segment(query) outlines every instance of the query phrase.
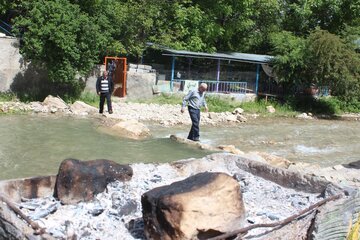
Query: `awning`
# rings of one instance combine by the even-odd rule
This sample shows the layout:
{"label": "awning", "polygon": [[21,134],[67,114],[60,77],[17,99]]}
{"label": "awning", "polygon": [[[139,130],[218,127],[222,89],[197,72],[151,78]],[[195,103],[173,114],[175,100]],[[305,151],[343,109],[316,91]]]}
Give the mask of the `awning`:
{"label": "awning", "polygon": [[273,56],[267,55],[252,54],[235,52],[231,53],[213,53],[195,52],[183,50],[177,50],[164,47],[160,46],[156,46],[156,47],[164,52],[163,55],[180,57],[203,58],[222,60],[226,60],[244,62],[251,63],[266,64],[270,62],[273,58]]}

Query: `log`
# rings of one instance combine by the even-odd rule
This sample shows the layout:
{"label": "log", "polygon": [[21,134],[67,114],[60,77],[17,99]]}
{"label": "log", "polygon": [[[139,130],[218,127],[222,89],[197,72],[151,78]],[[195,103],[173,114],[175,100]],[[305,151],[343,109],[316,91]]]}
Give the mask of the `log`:
{"label": "log", "polygon": [[302,210],[298,213],[291,216],[281,221],[270,223],[256,224],[227,233],[208,239],[209,240],[221,240],[236,236],[240,234],[244,234],[253,229],[259,228],[276,227],[280,227],[285,225],[296,219],[309,212],[330,201],[332,201],[338,199],[343,195],[340,194],[338,195],[332,196],[328,198],[322,200],[312,205],[307,208]]}
{"label": "log", "polygon": [[0,201],[1,201],[7,204],[8,207],[17,214],[29,224],[35,232],[35,234],[41,235],[45,233],[45,229],[40,227],[37,223],[33,221],[29,218],[13,203],[5,196],[1,194],[0,195]]}

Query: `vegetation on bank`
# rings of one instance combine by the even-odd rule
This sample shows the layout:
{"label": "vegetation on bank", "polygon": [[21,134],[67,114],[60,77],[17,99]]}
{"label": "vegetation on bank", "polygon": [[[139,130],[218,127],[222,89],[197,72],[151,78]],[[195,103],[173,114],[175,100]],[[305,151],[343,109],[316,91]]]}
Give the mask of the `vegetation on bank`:
{"label": "vegetation on bank", "polygon": [[[224,112],[228,111],[231,112],[237,108],[242,108],[247,113],[252,113],[270,116],[272,115],[277,116],[286,116],[291,117],[303,112],[315,114],[336,115],[346,113],[356,113],[360,112],[360,103],[347,104],[335,97],[329,97],[315,98],[311,96],[290,96],[283,99],[271,99],[267,101],[264,99],[259,99],[255,101],[247,102],[240,102],[232,98],[222,98],[212,95],[208,95],[206,99],[210,111],[215,112]],[[138,102],[145,103],[168,104],[182,104],[182,96],[175,94],[161,94],[146,100],[138,100]],[[266,107],[272,105],[276,110],[275,114],[268,113]]]}
{"label": "vegetation on bank", "polygon": [[[317,115],[340,115],[346,113],[360,113],[360,102],[345,102],[342,100],[335,97],[329,97],[315,98],[311,96],[290,96],[279,99],[272,98],[267,101],[264,98],[253,101],[245,102],[240,102],[234,98],[226,97],[221,97],[214,95],[207,95],[206,99],[210,112],[231,112],[237,108],[242,108],[247,113],[260,114],[263,116],[280,116],[293,117],[300,113],[311,113]],[[131,100],[128,102],[134,102],[150,104],[158,104],[162,105],[166,104],[177,105],[181,105],[183,95],[167,93],[163,93],[148,99]],[[99,106],[99,96],[96,94],[84,90],[78,99],[73,99],[67,103],[72,103],[78,100],[82,101],[92,106],[97,107]],[[13,93],[8,92],[4,93],[0,93],[0,102],[7,102],[22,101]],[[266,108],[268,106],[272,106],[277,110],[274,114],[268,112]]]}

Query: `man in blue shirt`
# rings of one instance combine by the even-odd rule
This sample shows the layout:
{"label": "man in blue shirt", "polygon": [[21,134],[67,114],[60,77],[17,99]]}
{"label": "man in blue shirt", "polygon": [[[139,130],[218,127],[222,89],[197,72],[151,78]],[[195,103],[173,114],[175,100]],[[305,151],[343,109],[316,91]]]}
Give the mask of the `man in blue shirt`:
{"label": "man in blue shirt", "polygon": [[188,109],[189,113],[192,123],[191,129],[188,136],[188,139],[194,141],[199,141],[199,136],[200,136],[199,132],[200,114],[200,109],[201,107],[205,107],[205,112],[208,112],[208,109],[205,98],[205,93],[207,89],[207,84],[203,83],[201,83],[198,89],[194,90],[191,90],[183,99],[182,107],[180,112],[184,113],[186,105],[187,102],[188,104]]}

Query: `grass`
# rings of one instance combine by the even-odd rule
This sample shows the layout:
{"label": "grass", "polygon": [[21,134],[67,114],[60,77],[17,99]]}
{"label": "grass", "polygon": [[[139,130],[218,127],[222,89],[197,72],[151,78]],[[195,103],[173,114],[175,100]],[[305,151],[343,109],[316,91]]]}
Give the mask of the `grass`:
{"label": "grass", "polygon": [[181,104],[182,102],[182,96],[177,94],[171,94],[163,93],[159,95],[157,95],[149,99],[141,100],[137,100],[137,102],[144,103],[151,103],[163,105],[164,104],[173,104],[171,105]]}
{"label": "grass", "polygon": [[97,94],[89,92],[83,92],[81,95],[79,100],[84,102],[92,106],[97,107],[99,106],[99,96]]}
{"label": "grass", "polygon": [[0,92],[0,102],[7,102],[16,101],[18,100],[17,96],[13,93],[9,92]]}
{"label": "grass", "polygon": [[[206,97],[208,107],[210,112],[232,112],[235,108],[240,108],[244,109],[246,113],[254,113],[263,115],[280,116],[293,116],[297,114],[297,112],[292,110],[291,107],[285,104],[281,104],[275,101],[270,101],[266,102],[263,100],[252,102],[244,102],[244,103],[228,98],[221,98],[217,96],[210,95]],[[167,104],[182,104],[182,96],[177,94],[160,94],[150,99],[144,100],[138,100],[138,102],[144,103]],[[272,114],[267,111],[266,107],[270,105],[276,108],[276,112]]]}

